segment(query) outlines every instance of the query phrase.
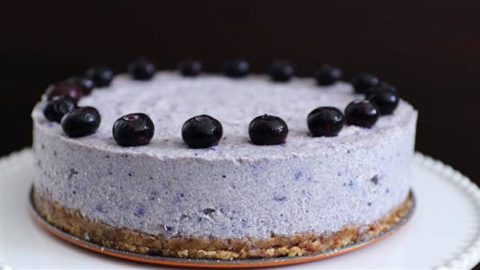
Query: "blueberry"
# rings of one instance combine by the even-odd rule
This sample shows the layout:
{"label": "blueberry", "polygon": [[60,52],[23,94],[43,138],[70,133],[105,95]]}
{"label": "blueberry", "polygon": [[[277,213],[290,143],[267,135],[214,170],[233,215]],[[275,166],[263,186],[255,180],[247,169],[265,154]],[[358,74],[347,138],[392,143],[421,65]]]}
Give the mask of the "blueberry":
{"label": "blueberry", "polygon": [[203,71],[203,66],[201,62],[196,60],[183,60],[185,61],[180,62],[177,66],[178,71],[184,76],[192,77],[197,76]]}
{"label": "blueberry", "polygon": [[75,138],[87,136],[95,133],[99,126],[101,121],[101,117],[99,113],[96,108],[90,107],[80,107],[65,115],[64,116],[61,121],[62,128],[64,132],[67,136]]}
{"label": "blueberry", "polygon": [[95,86],[93,80],[85,76],[73,76],[64,81],[66,82],[66,83],[83,87],[85,96],[86,95],[89,95]]}
{"label": "blueberry", "polygon": [[257,117],[252,120],[249,125],[249,133],[250,139],[253,144],[260,145],[276,145],[285,143],[286,138],[288,134],[288,127],[285,121],[279,117],[265,114]]}
{"label": "blueberry", "polygon": [[249,63],[247,61],[240,59],[236,60],[234,60],[226,61],[223,66],[224,74],[229,77],[235,78],[239,78],[244,77],[249,74],[250,67]]}
{"label": "blueberry", "polygon": [[138,80],[150,80],[154,75],[156,71],[156,67],[155,67],[154,63],[147,59],[142,57],[139,57],[133,61],[128,65],[127,69],[133,79]]}
{"label": "blueberry", "polygon": [[307,124],[311,135],[315,137],[319,137],[323,136],[328,137],[332,137],[337,136],[340,131],[343,127],[345,123],[345,118],[342,112],[338,109],[334,107],[320,107],[310,112],[307,118]]}
{"label": "blueberry", "polygon": [[210,116],[206,115],[201,115],[190,118],[183,124],[182,131],[182,137],[184,141],[189,147],[194,149],[201,148],[207,148],[212,146],[217,145],[223,134],[223,129],[221,123],[217,120]]}
{"label": "blueberry", "polygon": [[56,83],[49,86],[48,87],[45,94],[48,100],[52,100],[57,97],[66,96],[68,96],[77,101],[85,94],[86,90],[82,86],[76,85],[71,84],[66,82],[58,82],[60,83]]}
{"label": "blueberry", "polygon": [[388,91],[386,92],[398,93],[396,87],[384,81],[381,81],[380,83],[368,89],[365,93],[366,96],[375,92]]}
{"label": "blueberry", "polygon": [[274,61],[270,66],[268,70],[268,74],[269,73],[272,80],[278,82],[285,82],[290,80],[294,73],[294,70],[292,66],[289,62],[285,61]]}
{"label": "blueberry", "polygon": [[123,116],[114,122],[112,131],[114,139],[119,145],[124,146],[136,146],[145,145],[149,143],[153,137],[154,133],[154,124],[148,115],[141,113],[131,113]]}
{"label": "blueberry", "polygon": [[315,78],[320,86],[326,86],[331,85],[338,81],[342,76],[342,70],[339,68],[335,66],[327,64],[323,64],[320,68],[315,74]]}
{"label": "blueberry", "polygon": [[376,91],[366,96],[369,101],[377,106],[379,110],[381,115],[385,115],[392,114],[394,110],[395,110],[399,103],[399,98],[397,94],[393,92],[387,91]]}
{"label": "blueberry", "polygon": [[86,77],[90,79],[94,82],[94,86],[97,87],[106,87],[110,85],[112,80],[113,80],[114,75],[114,71],[110,68],[105,66],[94,66],[96,67],[89,68],[86,72]]}
{"label": "blueberry", "polygon": [[365,73],[363,74],[358,75],[352,79],[352,84],[356,93],[363,94],[365,94],[370,88],[375,86],[379,84],[379,78],[374,75]]}
{"label": "blueberry", "polygon": [[345,111],[346,123],[349,125],[353,125],[367,128],[371,128],[377,121],[379,117],[379,110],[377,106],[367,100],[357,100],[352,102],[346,107]]}
{"label": "blueberry", "polygon": [[63,116],[68,113],[72,112],[77,106],[76,101],[70,97],[68,96],[63,96],[61,97],[55,97],[53,100],[47,101],[46,105],[44,108],[44,115],[48,120],[53,121],[60,123]]}

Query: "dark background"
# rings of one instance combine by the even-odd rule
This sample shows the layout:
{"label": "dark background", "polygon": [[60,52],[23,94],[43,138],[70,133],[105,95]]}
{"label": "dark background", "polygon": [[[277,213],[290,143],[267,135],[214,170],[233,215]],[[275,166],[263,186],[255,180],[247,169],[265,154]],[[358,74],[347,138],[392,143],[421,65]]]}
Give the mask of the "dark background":
{"label": "dark background", "polygon": [[328,62],[343,67],[347,80],[356,73],[366,71],[375,73],[398,87],[403,98],[409,101],[420,111],[417,138],[417,150],[451,164],[478,183],[480,176],[480,1],[367,1],[210,1],[199,1],[16,1],[0,8],[0,72],[1,76],[0,107],[2,118],[0,155],[31,145],[31,125],[30,112],[34,104],[49,83],[83,72],[89,65],[101,63],[112,65],[118,72],[123,72],[127,63],[138,55],[151,57],[161,69],[172,69],[178,61],[186,57],[193,57],[203,60],[208,71],[218,71],[224,58],[243,57],[249,59],[255,72],[262,72],[273,59],[288,59],[295,65],[297,74],[309,77],[321,63]]}

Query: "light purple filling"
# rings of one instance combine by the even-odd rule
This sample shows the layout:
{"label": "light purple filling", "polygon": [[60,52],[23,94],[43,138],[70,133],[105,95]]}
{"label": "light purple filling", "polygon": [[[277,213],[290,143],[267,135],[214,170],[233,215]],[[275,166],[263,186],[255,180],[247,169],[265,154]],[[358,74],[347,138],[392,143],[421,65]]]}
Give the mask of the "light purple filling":
{"label": "light purple filling", "polygon": [[[34,184],[39,192],[46,192],[66,207],[80,210],[86,217],[119,227],[133,229],[154,234],[228,238],[233,237],[268,237],[272,234],[317,233],[336,231],[347,225],[366,225],[382,217],[405,199],[409,190],[410,168],[413,152],[417,112],[403,100],[393,115],[382,117],[371,130],[352,126],[345,127],[335,138],[313,138],[308,135],[306,119],[309,112],[319,106],[336,106],[341,109],[358,96],[353,94],[350,84],[338,83],[331,87],[318,87],[311,79],[296,79],[288,83],[274,83],[259,75],[238,80],[209,75],[189,79],[169,72],[160,72],[152,81],[142,82],[134,81],[125,76],[118,76],[109,88],[95,90],[92,95],[82,100],[80,104],[97,107],[103,117],[98,133],[88,137],[71,139],[64,136],[58,124],[47,122],[41,113],[41,103],[33,110],[34,128],[34,144],[39,172]],[[116,145],[111,134],[113,122],[125,113],[144,112],[150,115],[156,126],[156,135],[149,146],[125,148]],[[207,149],[190,149],[183,144],[180,134],[182,124],[190,117],[205,113],[217,118],[223,125],[224,137],[218,146]],[[271,146],[256,146],[249,143],[248,124],[254,117],[266,113],[279,116],[287,122],[290,132],[285,145]]]}

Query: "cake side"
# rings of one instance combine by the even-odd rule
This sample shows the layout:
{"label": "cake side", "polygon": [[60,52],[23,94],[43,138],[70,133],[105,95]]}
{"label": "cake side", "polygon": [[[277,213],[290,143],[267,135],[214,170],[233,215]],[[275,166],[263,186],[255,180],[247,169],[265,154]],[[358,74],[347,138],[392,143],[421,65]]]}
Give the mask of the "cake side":
{"label": "cake side", "polygon": [[[215,77],[197,78],[193,81],[162,72],[152,82],[129,82],[120,77],[111,88],[96,91],[82,101],[84,105],[96,105],[105,119],[97,133],[91,136],[74,140],[64,136],[57,124],[44,121],[39,105],[34,111],[34,140],[39,176],[34,182],[36,192],[69,209],[74,209],[93,222],[167,238],[182,236],[201,237],[214,237],[225,239],[246,237],[264,239],[273,235],[317,234],[334,233],[347,226],[359,227],[374,223],[400,205],[406,199],[410,186],[410,168],[415,137],[416,111],[403,100],[393,115],[382,117],[372,129],[348,126],[335,138],[313,138],[308,135],[305,122],[306,112],[320,105],[343,106],[356,97],[349,85],[342,83],[326,88],[320,88],[308,80],[298,79],[280,86],[256,77],[239,81]],[[202,112],[208,109],[225,123],[225,139],[216,147],[198,150],[188,149],[181,143],[177,118]],[[111,138],[111,121],[125,112],[130,112],[144,108],[162,127],[149,146],[130,148],[119,147]],[[272,111],[285,117],[292,130],[286,145],[260,147],[249,144],[244,123],[250,116]],[[187,91],[204,94],[189,96],[190,103],[178,98]],[[245,103],[240,111],[231,110],[236,101]],[[165,113],[165,105],[175,113]],[[196,98],[201,98],[201,102],[194,102]]]}

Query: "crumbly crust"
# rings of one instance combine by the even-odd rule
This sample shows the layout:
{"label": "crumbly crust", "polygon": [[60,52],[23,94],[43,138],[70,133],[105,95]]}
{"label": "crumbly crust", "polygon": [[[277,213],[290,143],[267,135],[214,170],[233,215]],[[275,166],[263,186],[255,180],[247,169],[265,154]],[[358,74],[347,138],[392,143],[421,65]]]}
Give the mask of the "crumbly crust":
{"label": "crumbly crust", "polygon": [[196,258],[221,260],[244,259],[310,255],[340,248],[354,243],[372,238],[390,229],[400,222],[410,211],[414,204],[411,195],[400,205],[384,217],[373,224],[360,227],[348,226],[337,232],[321,235],[309,233],[305,233],[290,235],[274,235],[266,239],[239,238],[231,239],[185,237],[181,236],[167,237],[160,235],[153,235],[128,229],[113,227],[100,222],[90,220],[82,215],[79,211],[66,208],[46,196],[42,196],[34,191],[33,196],[33,202],[36,209],[49,223],[68,233],[88,241],[111,248],[144,254],[186,258]]}

